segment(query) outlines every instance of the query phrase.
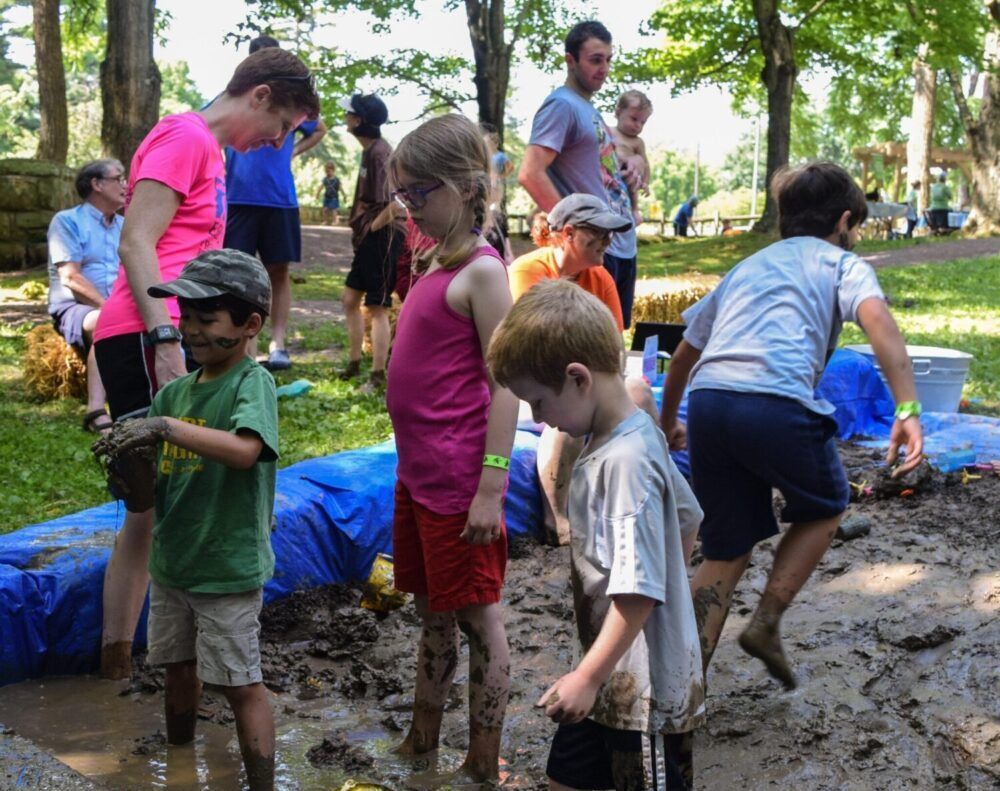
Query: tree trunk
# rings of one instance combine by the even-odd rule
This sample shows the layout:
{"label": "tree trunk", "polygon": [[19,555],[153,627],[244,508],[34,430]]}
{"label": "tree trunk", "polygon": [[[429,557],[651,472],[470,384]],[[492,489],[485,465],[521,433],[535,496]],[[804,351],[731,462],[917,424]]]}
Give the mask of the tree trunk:
{"label": "tree trunk", "polygon": [[1000,234],[1000,0],[986,0],[986,6],[992,22],[991,28],[987,35],[984,57],[987,67],[984,71],[985,83],[984,95],[977,118],[972,115],[962,88],[960,76],[954,71],[948,70],[949,82],[968,137],[973,156],[971,171],[972,209],[964,230],[972,234]]}
{"label": "tree trunk", "polygon": [[39,140],[36,158],[66,164],[68,148],[68,116],[65,74],[62,57],[59,6],[59,0],[33,0],[33,31],[35,47],[35,59],[38,76],[40,119]]}
{"label": "tree trunk", "polygon": [[919,52],[913,63],[914,87],[911,118],[911,131],[907,146],[907,182],[920,179],[919,201],[921,209],[925,209],[929,204],[930,173],[929,168],[929,156],[933,140],[937,77],[937,72],[924,61],[928,53],[927,45],[921,45]]}
{"label": "tree trunk", "polygon": [[476,88],[479,121],[495,128],[501,145],[503,141],[506,96],[509,82],[512,45],[505,43],[505,15],[504,0],[465,0],[467,18],[475,65],[474,83]]}
{"label": "tree trunk", "polygon": [[106,57],[100,68],[100,80],[103,106],[102,141],[105,154],[118,159],[128,166],[136,149],[158,119],[160,95],[160,73],[153,59],[154,13],[155,0],[106,0],[108,25]]}
{"label": "tree trunk", "polygon": [[754,9],[761,46],[765,61],[762,78],[767,91],[768,109],[767,149],[765,181],[766,195],[764,213],[755,226],[755,230],[765,232],[773,230],[777,224],[777,205],[770,188],[773,177],[778,170],[788,165],[789,159],[792,103],[798,70],[794,58],[794,40],[793,31],[781,22],[779,11],[780,0],[754,0]]}

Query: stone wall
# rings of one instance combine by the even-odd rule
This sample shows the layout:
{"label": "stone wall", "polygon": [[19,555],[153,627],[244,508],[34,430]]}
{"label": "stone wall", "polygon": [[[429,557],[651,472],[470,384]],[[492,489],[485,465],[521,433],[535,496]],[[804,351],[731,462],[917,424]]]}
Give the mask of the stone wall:
{"label": "stone wall", "polygon": [[45,264],[47,260],[46,232],[50,221],[55,212],[72,206],[79,202],[73,183],[75,172],[70,168],[51,162],[27,159],[0,159],[0,271],[7,271]]}

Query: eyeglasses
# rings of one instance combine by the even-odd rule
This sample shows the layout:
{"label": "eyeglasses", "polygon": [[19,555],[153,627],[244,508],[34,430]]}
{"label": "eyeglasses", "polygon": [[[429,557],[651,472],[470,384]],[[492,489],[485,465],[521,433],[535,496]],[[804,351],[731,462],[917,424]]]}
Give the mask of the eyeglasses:
{"label": "eyeglasses", "polygon": [[271,76],[265,79],[264,82],[279,80],[286,81],[301,82],[305,82],[314,93],[316,93],[316,82],[315,75],[311,73],[304,75],[279,75]]}
{"label": "eyeglasses", "polygon": [[613,233],[611,230],[599,228],[586,224],[582,224],[575,227],[588,231],[593,236],[602,240],[610,240]]}
{"label": "eyeglasses", "polygon": [[98,177],[98,180],[106,180],[117,181],[120,185],[127,185],[127,177],[123,174],[116,176],[106,176]]}
{"label": "eyeglasses", "polygon": [[443,186],[443,182],[439,182],[435,185],[427,188],[413,187],[398,190],[391,192],[391,198],[404,208],[422,209],[426,204],[428,195]]}

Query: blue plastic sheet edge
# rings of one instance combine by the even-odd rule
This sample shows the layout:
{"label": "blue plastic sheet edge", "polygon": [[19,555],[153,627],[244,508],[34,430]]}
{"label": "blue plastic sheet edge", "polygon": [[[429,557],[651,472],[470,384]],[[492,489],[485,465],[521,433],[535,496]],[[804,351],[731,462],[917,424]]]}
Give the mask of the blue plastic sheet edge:
{"label": "blue plastic sheet edge", "polygon": [[[119,503],[110,503],[0,536],[0,686],[37,676],[91,672],[99,663],[103,576],[115,535],[125,515]],[[279,471],[272,542],[276,558],[275,575],[264,588],[266,603],[300,590],[331,583],[366,579],[377,552],[390,552],[396,457],[394,442],[390,441],[375,446],[304,461]],[[512,456],[506,518],[509,539],[541,535],[541,506],[535,469],[537,435],[518,431]],[[145,644],[145,608],[136,635],[137,648]]]}

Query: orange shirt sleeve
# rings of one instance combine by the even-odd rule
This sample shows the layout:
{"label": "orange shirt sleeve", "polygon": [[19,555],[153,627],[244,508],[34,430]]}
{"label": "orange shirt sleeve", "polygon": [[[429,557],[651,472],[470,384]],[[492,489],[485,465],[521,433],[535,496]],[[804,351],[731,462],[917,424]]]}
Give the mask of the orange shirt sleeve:
{"label": "orange shirt sleeve", "polygon": [[515,262],[509,271],[510,286],[513,301],[515,302],[527,291],[538,282],[545,278],[544,268],[533,261]]}
{"label": "orange shirt sleeve", "polygon": [[604,303],[612,313],[619,331],[624,331],[623,316],[620,301],[614,281],[608,272],[600,266],[595,266],[587,270],[589,291]]}

